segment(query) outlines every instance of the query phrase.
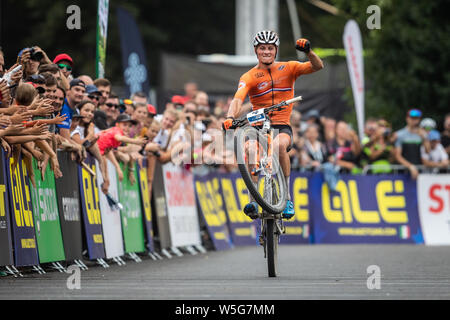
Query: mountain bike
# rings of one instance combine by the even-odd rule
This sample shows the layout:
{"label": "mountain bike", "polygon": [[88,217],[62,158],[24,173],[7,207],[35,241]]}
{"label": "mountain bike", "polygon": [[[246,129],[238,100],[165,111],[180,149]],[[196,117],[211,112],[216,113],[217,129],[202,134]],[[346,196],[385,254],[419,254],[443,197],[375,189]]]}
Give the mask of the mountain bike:
{"label": "mountain bike", "polygon": [[281,212],[285,209],[288,192],[285,179],[277,155],[273,149],[273,142],[274,134],[270,119],[271,114],[284,109],[291,103],[302,100],[301,95],[294,98],[269,107],[252,111],[243,118],[234,120],[230,129],[236,129],[234,145],[239,170],[249,192],[262,209],[258,216],[261,221],[261,232],[258,243],[264,247],[264,255],[267,260],[269,277],[277,277],[277,259],[278,245],[281,234],[285,233]]}

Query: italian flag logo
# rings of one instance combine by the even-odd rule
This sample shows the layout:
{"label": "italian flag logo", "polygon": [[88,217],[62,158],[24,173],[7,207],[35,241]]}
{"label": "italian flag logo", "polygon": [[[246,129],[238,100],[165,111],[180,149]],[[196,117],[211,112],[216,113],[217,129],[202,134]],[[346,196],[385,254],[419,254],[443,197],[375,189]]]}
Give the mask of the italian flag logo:
{"label": "italian flag logo", "polygon": [[411,235],[409,226],[405,225],[399,227],[399,235],[401,239],[409,239]]}
{"label": "italian flag logo", "polygon": [[303,227],[303,238],[308,238],[309,236],[309,225],[305,224]]}

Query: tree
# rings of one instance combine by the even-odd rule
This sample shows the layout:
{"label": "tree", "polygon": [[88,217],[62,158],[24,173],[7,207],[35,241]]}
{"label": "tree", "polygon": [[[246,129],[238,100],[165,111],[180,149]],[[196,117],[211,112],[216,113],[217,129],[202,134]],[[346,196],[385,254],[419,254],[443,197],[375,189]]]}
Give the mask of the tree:
{"label": "tree", "polygon": [[[369,0],[349,2],[344,0],[334,0],[335,4],[342,10],[358,22],[362,32],[364,49],[370,53],[365,59],[365,76],[370,88],[366,92],[366,116],[381,116],[392,121],[395,128],[404,125],[404,119],[407,109],[418,108],[424,111],[424,115],[439,120],[443,120],[444,114],[449,111],[450,99],[450,61],[449,57],[450,47],[450,26],[447,21],[445,6],[447,1],[443,0],[391,1],[381,0],[377,1]],[[381,7],[381,30],[370,30],[366,29],[366,20],[369,16],[366,12],[366,7],[375,3]]]}

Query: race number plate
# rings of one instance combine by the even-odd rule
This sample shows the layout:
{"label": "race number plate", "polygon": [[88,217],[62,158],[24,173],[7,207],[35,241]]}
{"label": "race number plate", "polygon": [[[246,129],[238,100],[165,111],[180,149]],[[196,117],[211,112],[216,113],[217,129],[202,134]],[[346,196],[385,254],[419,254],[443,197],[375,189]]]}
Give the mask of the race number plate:
{"label": "race number plate", "polygon": [[249,124],[253,124],[255,123],[264,121],[266,118],[265,119],[264,109],[258,109],[247,114],[247,117]]}

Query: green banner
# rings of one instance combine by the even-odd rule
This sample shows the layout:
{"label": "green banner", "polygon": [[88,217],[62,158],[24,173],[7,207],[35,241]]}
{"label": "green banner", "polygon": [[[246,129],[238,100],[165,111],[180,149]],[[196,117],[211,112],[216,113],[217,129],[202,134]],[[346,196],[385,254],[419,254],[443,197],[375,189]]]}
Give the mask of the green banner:
{"label": "green banner", "polygon": [[109,0],[98,0],[98,8],[97,25],[96,56],[96,78],[104,78],[105,70],[106,51],[107,35],[108,18],[109,4]]}
{"label": "green banner", "polygon": [[55,180],[53,172],[48,164],[43,178],[37,165],[37,161],[33,158],[33,170],[35,175],[36,189],[30,184],[32,205],[34,214],[36,237],[40,263],[45,263],[65,260],[64,248],[62,238],[55,186]]}
{"label": "green banner", "polygon": [[123,235],[126,253],[135,252],[141,252],[145,251],[145,241],[143,221],[139,185],[139,181],[137,173],[136,164],[133,173],[135,180],[134,184],[131,184],[128,175],[128,167],[121,163],[120,165],[125,177],[122,182],[118,181],[119,200],[123,207],[121,212]]}

